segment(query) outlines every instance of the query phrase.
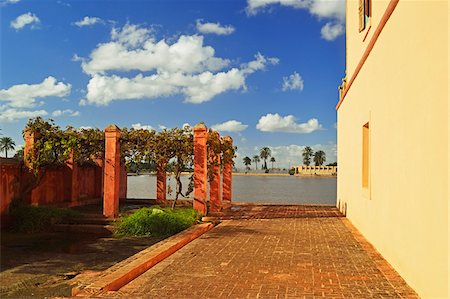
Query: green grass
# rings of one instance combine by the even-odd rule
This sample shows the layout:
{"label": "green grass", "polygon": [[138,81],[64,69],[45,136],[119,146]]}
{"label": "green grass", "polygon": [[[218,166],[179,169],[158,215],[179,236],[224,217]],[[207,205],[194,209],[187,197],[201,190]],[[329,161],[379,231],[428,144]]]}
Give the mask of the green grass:
{"label": "green grass", "polygon": [[120,236],[152,236],[163,237],[172,235],[184,230],[199,222],[200,214],[192,208],[178,208],[173,210],[170,208],[162,208],[158,206],[154,206],[149,208],[142,208],[129,215],[121,216],[115,227],[115,235]]}
{"label": "green grass", "polygon": [[52,207],[44,206],[32,206],[21,203],[15,204],[10,207],[10,213],[12,220],[11,229],[14,231],[28,233],[36,233],[50,230],[53,223],[67,217],[80,217],[80,213],[72,210]]}

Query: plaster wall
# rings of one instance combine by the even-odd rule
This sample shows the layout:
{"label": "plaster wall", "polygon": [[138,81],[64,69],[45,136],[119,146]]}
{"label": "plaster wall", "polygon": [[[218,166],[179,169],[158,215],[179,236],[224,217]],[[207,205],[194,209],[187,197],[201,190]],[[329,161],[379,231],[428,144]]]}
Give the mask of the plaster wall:
{"label": "plaster wall", "polygon": [[[410,1],[400,0],[378,39],[374,47],[338,110],[338,162],[339,168],[337,205],[346,210],[348,218],[422,298],[445,298],[449,297],[449,172],[448,25],[448,1]],[[358,1],[347,1],[347,75],[350,79],[371,37],[362,42],[364,33],[358,33]],[[368,121],[370,125],[369,138],[369,184],[367,188],[362,187],[362,145],[363,127]],[[373,1],[372,34],[389,1]]]}

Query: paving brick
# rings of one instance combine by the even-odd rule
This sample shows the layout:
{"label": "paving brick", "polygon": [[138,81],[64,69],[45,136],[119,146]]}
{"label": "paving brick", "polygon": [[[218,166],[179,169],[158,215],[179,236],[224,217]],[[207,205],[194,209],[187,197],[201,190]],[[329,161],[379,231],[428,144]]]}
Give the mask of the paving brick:
{"label": "paving brick", "polygon": [[[269,207],[247,208],[251,216],[246,219],[226,220],[212,230],[187,245],[116,292],[109,292],[101,296],[111,298],[279,298],[418,298],[415,293],[383,258],[359,233],[348,221],[332,208],[312,207],[305,208],[308,217],[293,217],[301,212],[302,208],[284,206],[277,209],[272,207],[273,213],[278,216],[289,215],[285,218],[267,219],[270,211]],[[238,219],[239,215],[229,213],[226,217]]]}

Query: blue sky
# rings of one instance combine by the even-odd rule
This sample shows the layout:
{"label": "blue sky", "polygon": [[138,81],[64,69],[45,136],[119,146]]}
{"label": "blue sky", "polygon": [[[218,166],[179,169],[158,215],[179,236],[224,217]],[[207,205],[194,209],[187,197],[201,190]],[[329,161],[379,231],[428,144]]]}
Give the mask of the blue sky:
{"label": "blue sky", "polygon": [[52,1],[2,0],[0,6],[1,13],[0,96],[0,126],[2,134],[13,138],[18,146],[23,144],[21,133],[28,117],[39,115],[54,119],[59,126],[92,127],[105,128],[110,122],[122,127],[150,126],[156,129],[180,126],[186,123],[193,125],[201,121],[232,137],[238,147],[237,167],[242,167],[242,157],[255,155],[260,147],[270,146],[280,168],[301,164],[301,150],[306,145],[325,150],[328,162],[336,161],[336,115],[335,106],[338,100],[338,86],[345,71],[345,0],[302,0],[130,1]]}

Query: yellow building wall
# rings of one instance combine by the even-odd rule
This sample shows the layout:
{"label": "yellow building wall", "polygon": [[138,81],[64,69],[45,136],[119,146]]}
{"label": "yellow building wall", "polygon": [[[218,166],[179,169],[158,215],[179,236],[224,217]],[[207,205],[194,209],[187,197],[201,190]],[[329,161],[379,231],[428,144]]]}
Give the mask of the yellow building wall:
{"label": "yellow building wall", "polygon": [[[448,94],[449,74],[448,23],[449,13],[447,1],[416,1],[400,0],[378,39],[373,49],[338,110],[338,206],[346,208],[347,217],[376,248],[422,298],[449,298],[449,257],[450,253],[449,226],[449,179],[449,99]],[[365,32],[358,33],[358,1],[348,0],[347,5],[347,75],[350,79],[386,8],[390,1],[372,1],[372,28],[366,41],[362,42]],[[369,121],[369,188],[362,187],[362,158],[363,126]]]}

